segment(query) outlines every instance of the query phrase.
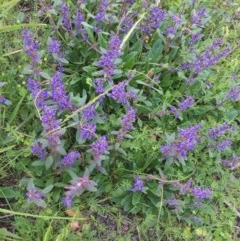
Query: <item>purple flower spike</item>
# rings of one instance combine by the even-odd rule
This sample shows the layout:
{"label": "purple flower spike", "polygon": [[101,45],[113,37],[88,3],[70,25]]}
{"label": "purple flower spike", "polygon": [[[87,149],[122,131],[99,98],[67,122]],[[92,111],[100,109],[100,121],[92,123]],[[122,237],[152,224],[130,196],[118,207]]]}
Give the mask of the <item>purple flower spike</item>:
{"label": "purple flower spike", "polygon": [[221,136],[228,132],[233,131],[234,128],[228,124],[227,123],[223,123],[223,124],[217,126],[217,127],[210,129],[208,133],[210,138],[212,139],[216,139],[216,138]]}
{"label": "purple flower spike", "polygon": [[124,105],[127,105],[128,103],[127,97],[127,93],[125,91],[126,81],[123,81],[113,87],[111,94],[109,96],[116,101],[116,102],[121,103]]}
{"label": "purple flower spike", "polygon": [[197,199],[205,199],[210,198],[211,194],[212,196],[212,191],[209,189],[208,188],[206,189],[199,187],[194,187],[192,190],[191,194],[193,194],[191,195]]}
{"label": "purple flower spike", "polygon": [[45,150],[40,143],[36,142],[32,145],[32,152],[36,157],[37,155],[40,159],[44,159],[45,154]]}
{"label": "purple flower spike", "polygon": [[35,67],[40,61],[40,59],[37,52],[38,50],[39,45],[38,41],[34,40],[34,39],[29,29],[24,28],[22,36],[23,38],[24,46],[24,50],[27,55],[31,58],[32,64]]}
{"label": "purple flower spike", "polygon": [[179,109],[183,111],[190,107],[194,104],[194,98],[192,96],[188,96],[186,99],[179,104]]}
{"label": "purple flower spike", "polygon": [[142,180],[139,178],[135,178],[134,181],[133,187],[129,190],[132,192],[137,192],[135,191],[143,192],[144,183],[143,180]]}
{"label": "purple flower spike", "polygon": [[82,26],[82,22],[84,21],[84,17],[82,13],[78,11],[76,11],[75,21],[75,25],[77,30],[77,34],[79,35],[83,33],[84,32],[84,28]]}
{"label": "purple flower spike", "polygon": [[67,95],[66,90],[64,84],[63,86],[62,73],[59,71],[57,71],[53,76],[51,80],[51,81],[50,85],[52,90],[51,92],[53,100],[56,101],[61,110],[63,110],[71,107],[71,104],[68,96]]}
{"label": "purple flower spike", "polygon": [[48,43],[48,49],[50,53],[55,54],[59,54],[60,52],[61,43],[53,37],[52,39],[51,37]]}
{"label": "purple flower spike", "polygon": [[121,40],[119,39],[118,35],[112,35],[109,42],[109,46],[108,50],[104,53],[98,62],[98,64],[103,70],[106,77],[110,77],[114,74],[115,66],[114,62],[115,60],[119,55],[119,49],[121,44]]}
{"label": "purple flower spike", "polygon": [[66,4],[62,4],[60,7],[61,9],[62,23],[65,28],[69,31],[71,30],[71,22],[70,13],[70,9]]}
{"label": "purple flower spike", "polygon": [[55,117],[56,114],[54,109],[50,107],[45,106],[43,109],[42,114],[42,124],[44,128],[43,134],[47,134],[47,137],[49,145],[53,147],[58,145],[60,142],[60,133],[58,132],[59,126],[59,125]]}
{"label": "purple flower spike", "polygon": [[95,161],[98,161],[105,152],[107,152],[108,148],[108,144],[107,137],[105,136],[100,137],[98,140],[97,140],[91,144],[91,152],[93,156]]}
{"label": "purple flower spike", "polygon": [[81,129],[80,134],[81,138],[84,139],[89,140],[95,137],[96,129],[96,125],[93,123],[85,123],[81,125]]}
{"label": "purple flower spike", "polygon": [[128,131],[132,129],[133,127],[133,123],[135,122],[136,116],[136,111],[131,107],[129,107],[127,111],[125,116],[124,117],[121,121],[121,128],[118,133],[117,140],[119,142],[121,142],[126,135]]}
{"label": "purple flower spike", "polygon": [[61,164],[59,165],[63,166],[61,165],[65,166],[69,166],[68,167],[73,165],[78,158],[79,158],[80,154],[80,153],[76,151],[72,151],[70,152],[61,160]]}
{"label": "purple flower spike", "polygon": [[36,101],[36,104],[38,108],[42,108],[46,105],[44,101],[47,99],[48,95],[47,90],[42,90],[38,82],[35,80],[31,78],[30,77],[27,81],[27,85],[28,89],[30,92],[32,96]]}
{"label": "purple flower spike", "polygon": [[62,199],[62,201],[65,207],[71,207],[73,204],[73,198],[71,194],[67,194],[65,198],[64,196]]}
{"label": "purple flower spike", "polygon": [[101,0],[98,8],[98,12],[95,17],[95,18],[99,23],[103,22],[104,18],[105,20],[105,15],[107,11],[108,4],[108,0]]}
{"label": "purple flower spike", "polygon": [[227,147],[231,147],[232,143],[233,142],[229,139],[226,139],[226,140],[218,142],[216,145],[215,150],[216,148],[216,151],[222,150],[222,151],[226,149]]}
{"label": "purple flower spike", "polygon": [[94,118],[96,115],[95,105],[92,105],[83,110],[83,112],[82,117],[86,119],[86,120],[90,120]]}

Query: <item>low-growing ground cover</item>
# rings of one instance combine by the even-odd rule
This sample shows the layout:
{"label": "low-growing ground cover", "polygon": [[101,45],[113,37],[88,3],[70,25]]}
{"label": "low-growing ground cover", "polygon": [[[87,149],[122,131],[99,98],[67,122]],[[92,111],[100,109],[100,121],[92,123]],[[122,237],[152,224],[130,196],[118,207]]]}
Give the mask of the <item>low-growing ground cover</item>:
{"label": "low-growing ground cover", "polygon": [[0,234],[3,240],[197,240],[239,240],[239,227],[238,221],[239,165],[240,152],[238,147],[239,139],[239,50],[238,35],[240,18],[237,1],[134,1],[128,0],[120,1],[57,1],[16,1],[2,1],[1,25],[0,29],[1,39],[0,132],[1,173],[0,206],[2,228]]}

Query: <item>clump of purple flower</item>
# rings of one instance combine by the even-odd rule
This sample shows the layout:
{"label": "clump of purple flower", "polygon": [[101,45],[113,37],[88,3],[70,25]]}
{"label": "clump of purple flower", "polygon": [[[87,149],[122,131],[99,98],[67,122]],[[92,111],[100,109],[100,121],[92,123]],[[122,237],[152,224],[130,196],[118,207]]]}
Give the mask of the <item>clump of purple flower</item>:
{"label": "clump of purple flower", "polygon": [[178,158],[186,158],[189,151],[195,150],[194,149],[199,141],[200,141],[200,137],[199,137],[197,132],[200,130],[201,126],[200,124],[195,125],[195,126],[184,129],[180,129],[178,133],[178,139],[169,144],[161,146],[160,149],[163,155],[168,157],[169,156],[175,157]]}

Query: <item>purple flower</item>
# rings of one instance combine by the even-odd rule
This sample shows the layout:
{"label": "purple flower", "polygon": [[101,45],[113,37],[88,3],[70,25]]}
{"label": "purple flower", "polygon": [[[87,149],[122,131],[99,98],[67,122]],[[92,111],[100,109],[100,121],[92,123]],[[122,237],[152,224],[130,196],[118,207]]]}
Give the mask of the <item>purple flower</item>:
{"label": "purple flower", "polygon": [[232,143],[233,142],[229,139],[226,139],[226,140],[218,142],[216,145],[215,150],[217,151],[222,150],[222,151],[226,149],[227,147],[231,147]]}
{"label": "purple flower", "polygon": [[104,79],[100,78],[94,80],[94,84],[95,92],[98,94],[100,94],[104,92],[105,91],[104,86]]}
{"label": "purple flower", "polygon": [[212,139],[216,139],[216,138],[221,136],[230,131],[232,131],[235,129],[232,126],[226,123],[223,123],[223,124],[216,126],[218,127],[212,128],[208,131],[208,133],[210,138]]}
{"label": "purple flower", "polygon": [[0,102],[1,104],[5,104],[5,103],[7,100],[4,96],[0,95]]}
{"label": "purple flower", "polygon": [[66,196],[62,198],[62,201],[65,207],[71,207],[73,204],[73,198],[71,194],[67,194]]}
{"label": "purple flower", "polygon": [[40,143],[36,142],[32,145],[32,152],[36,157],[37,155],[40,159],[44,159],[45,154],[45,150]]}
{"label": "purple flower", "polygon": [[174,23],[179,24],[183,23],[182,22],[182,19],[176,15],[172,15],[171,18],[174,22]]}
{"label": "purple flower", "polygon": [[107,76],[112,76],[114,72],[115,67],[114,63],[114,59],[107,53],[105,54],[101,57],[101,58],[98,63],[101,68],[103,68],[104,74]]}
{"label": "purple flower", "polygon": [[30,190],[26,193],[26,197],[31,201],[35,201],[39,199],[41,199],[45,196],[36,189],[32,189]]}
{"label": "purple flower", "polygon": [[197,25],[198,26],[202,26],[203,24],[201,20],[205,18],[206,18],[206,7],[202,7],[199,11],[193,13],[192,16],[192,23]]}
{"label": "purple flower", "polygon": [[70,13],[70,9],[66,4],[62,4],[60,7],[61,11],[61,17],[63,26],[69,31],[71,30],[71,22]]}
{"label": "purple flower", "polygon": [[177,108],[173,106],[170,106],[170,113],[171,113],[176,117],[174,118],[178,118],[179,120],[180,116],[180,115]]}
{"label": "purple flower", "polygon": [[225,160],[221,160],[221,163],[225,166],[231,168],[235,168],[240,162],[240,158],[235,154],[234,153],[231,161],[229,160],[223,159]]}
{"label": "purple flower", "polygon": [[133,127],[133,123],[135,122],[136,116],[136,111],[133,109],[135,108],[129,107],[124,117],[121,121],[121,128],[118,133],[117,140],[119,142],[121,142],[126,135],[128,131],[132,129]]}
{"label": "purple flower", "polygon": [[116,101],[116,102],[121,103],[124,105],[127,105],[128,103],[127,97],[127,93],[125,91],[126,81],[123,81],[113,87],[111,94],[108,95]]}
{"label": "purple flower", "polygon": [[49,39],[48,44],[48,49],[50,53],[55,54],[59,54],[60,52],[61,43],[57,40],[55,40],[57,39],[53,37]]}
{"label": "purple flower", "polygon": [[61,110],[63,110],[71,107],[71,104],[68,96],[67,95],[65,88],[63,84],[62,78],[62,74],[60,71],[56,71],[51,80],[50,86],[52,91],[51,92],[53,100],[56,101]]}
{"label": "purple flower", "polygon": [[192,45],[193,45],[197,42],[201,40],[202,36],[202,35],[198,33],[194,33],[191,35],[191,39],[189,40],[189,44]]}
{"label": "purple flower", "polygon": [[45,201],[42,199],[45,198],[45,194],[40,191],[34,186],[33,181],[31,178],[28,183],[26,197],[30,203],[32,203],[36,204],[36,205],[41,207],[45,207],[46,205]]}
{"label": "purple flower", "polygon": [[132,192],[137,192],[135,191],[143,192],[144,183],[143,180],[142,180],[139,178],[135,178],[134,181],[133,187],[129,190]]}
{"label": "purple flower", "polygon": [[95,105],[92,105],[88,107],[83,110],[83,112],[82,117],[86,119],[86,120],[90,120],[94,118],[96,115]]}
{"label": "purple flower", "polygon": [[104,153],[106,153],[108,149],[108,143],[107,138],[105,135],[101,137],[91,144],[91,152],[93,156],[95,161],[98,161]]}
{"label": "purple flower", "polygon": [[164,34],[171,36],[175,36],[177,29],[177,27],[175,26],[169,26],[164,32]]}
{"label": "purple flower", "polygon": [[28,78],[27,83],[28,90],[29,90],[32,96],[36,102],[36,106],[39,108],[43,108],[46,105],[44,101],[48,96],[47,90],[42,90],[38,82],[35,80],[31,78]]}
{"label": "purple flower", "polygon": [[117,58],[119,55],[119,49],[121,45],[122,42],[118,35],[111,35],[109,43],[109,47],[108,52],[109,50],[109,55],[113,57],[113,58]]}
{"label": "purple flower", "polygon": [[192,179],[190,178],[186,183],[182,184],[178,182],[173,185],[177,187],[180,189],[180,195],[184,195],[189,192],[191,191],[191,187]]}
{"label": "purple flower", "polygon": [[236,86],[238,87],[231,88],[229,92],[226,94],[226,98],[230,100],[231,101],[236,101],[240,99],[240,86]]}
{"label": "purple flower", "polygon": [[53,146],[57,146],[60,142],[60,134],[58,130],[60,128],[58,122],[55,117],[56,114],[54,109],[50,107],[44,106],[42,112],[42,119],[41,117],[43,128],[44,126],[44,131],[43,133],[47,135],[49,145],[55,147]]}
{"label": "purple flower", "polygon": [[24,46],[24,50],[25,52],[31,59],[33,66],[37,66],[35,65],[40,62],[40,59],[37,51],[38,51],[39,44],[38,41],[34,40],[34,39],[31,33],[28,29],[24,28],[23,31],[22,37],[23,37]]}
{"label": "purple flower", "polygon": [[95,137],[96,127],[97,126],[93,123],[83,123],[82,125],[81,123],[81,128],[80,135],[82,139],[90,140],[91,139],[94,137]]}
{"label": "purple flower", "polygon": [[133,25],[133,17],[131,16],[126,16],[121,23],[121,27],[124,33],[128,32],[130,30]]}
{"label": "purple flower", "polygon": [[109,46],[108,50],[104,53],[98,62],[99,66],[103,69],[105,76],[110,77],[114,74],[115,66],[114,61],[115,63],[115,59],[119,56],[119,49],[121,44],[121,40],[119,39],[118,35],[112,35],[109,41]]}
{"label": "purple flower", "polygon": [[108,2],[107,0],[101,0],[98,8],[98,12],[95,17],[96,20],[100,23],[104,20],[106,12],[107,12]]}
{"label": "purple flower", "polygon": [[161,146],[160,149],[163,155],[166,156],[170,156],[178,158],[186,158],[188,152],[194,150],[194,149],[199,141],[200,139],[197,133],[200,130],[201,126],[202,125],[197,124],[197,125],[184,129],[180,129],[178,133],[178,139],[169,144]]}
{"label": "purple flower", "polygon": [[78,35],[82,34],[84,32],[84,28],[82,26],[82,22],[84,21],[84,17],[82,13],[78,11],[76,11],[75,20],[75,25],[77,32]]}
{"label": "purple flower", "polygon": [[161,22],[165,20],[166,10],[164,10],[158,7],[152,7],[150,11],[150,13],[149,17],[147,21],[147,24],[150,28],[154,30],[160,27]]}
{"label": "purple flower", "polygon": [[185,100],[180,103],[179,104],[179,109],[183,111],[190,107],[194,104],[194,98],[192,96],[188,96]]}
{"label": "purple flower", "polygon": [[72,151],[70,152],[66,155],[66,156],[62,158],[60,166],[61,165],[62,167],[62,165],[64,166],[68,166],[68,167],[73,165],[78,158],[79,158],[80,154],[80,153],[76,151]]}
{"label": "purple flower", "polygon": [[[67,191],[66,194],[67,194],[66,197],[76,196],[80,196],[85,190],[91,191],[95,189],[94,187],[97,185],[95,181],[89,180],[89,177],[85,176],[86,177],[78,177],[73,180],[72,179],[71,185],[66,186]],[[67,201],[66,199],[65,201]]]}
{"label": "purple flower", "polygon": [[211,190],[207,188],[208,189],[205,189],[201,187],[194,187],[192,190],[191,194],[193,194],[191,195],[197,199],[205,199],[209,198],[212,194],[212,191]]}

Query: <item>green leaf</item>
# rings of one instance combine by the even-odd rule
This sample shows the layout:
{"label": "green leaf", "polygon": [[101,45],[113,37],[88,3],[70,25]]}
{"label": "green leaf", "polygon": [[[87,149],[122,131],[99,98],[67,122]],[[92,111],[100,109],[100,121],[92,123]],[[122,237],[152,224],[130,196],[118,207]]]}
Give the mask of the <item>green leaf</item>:
{"label": "green leaf", "polygon": [[54,161],[52,156],[49,156],[46,161],[45,164],[46,170],[48,170],[51,166],[53,164],[53,160]]}
{"label": "green leaf", "polygon": [[12,187],[0,187],[0,198],[18,198],[20,196],[20,192]]}
{"label": "green leaf", "polygon": [[108,48],[108,43],[105,39],[101,33],[98,34],[98,38],[100,45],[100,47],[106,49]]}
{"label": "green leaf", "polygon": [[158,62],[162,56],[161,55],[164,46],[161,39],[158,39],[153,45],[149,52],[145,57],[144,60],[146,61],[151,60],[155,62]]}
{"label": "green leaf", "polygon": [[132,52],[130,53],[123,58],[124,65],[123,68],[129,69],[133,69],[132,68],[135,64],[135,59],[138,53],[139,52]]}
{"label": "green leaf", "polygon": [[45,72],[41,71],[40,73],[40,77],[41,76],[47,80],[50,80],[51,78],[49,74]]}
{"label": "green leaf", "polygon": [[54,185],[50,185],[48,186],[42,190],[43,194],[47,194],[48,193],[53,189]]}
{"label": "green leaf", "polygon": [[142,195],[142,193],[138,191],[134,192],[133,191],[132,200],[132,204],[135,205],[139,203]]}
{"label": "green leaf", "polygon": [[232,120],[236,119],[236,118],[238,115],[238,111],[235,109],[229,109],[231,110],[227,110],[225,114],[226,118],[228,121],[232,121]]}

